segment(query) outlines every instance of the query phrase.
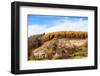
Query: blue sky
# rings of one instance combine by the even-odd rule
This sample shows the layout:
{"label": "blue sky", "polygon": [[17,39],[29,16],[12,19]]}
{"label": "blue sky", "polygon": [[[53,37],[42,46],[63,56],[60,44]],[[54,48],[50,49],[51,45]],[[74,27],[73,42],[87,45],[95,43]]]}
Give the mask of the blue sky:
{"label": "blue sky", "polygon": [[45,33],[43,32],[47,33],[48,32],[59,31],[68,31],[66,30],[75,31],[87,31],[88,29],[88,17],[74,16],[57,16],[43,15],[28,15],[28,32],[29,36],[35,34]]}
{"label": "blue sky", "polygon": [[55,23],[53,22],[57,20],[61,20],[65,19],[73,22],[74,21],[76,21],[80,19],[80,18],[84,20],[88,20],[88,18],[86,17],[72,16],[52,16],[46,15],[48,16],[43,15],[45,16],[41,15],[28,15],[28,25],[32,25],[36,24],[41,25],[45,25],[50,26],[51,23]]}

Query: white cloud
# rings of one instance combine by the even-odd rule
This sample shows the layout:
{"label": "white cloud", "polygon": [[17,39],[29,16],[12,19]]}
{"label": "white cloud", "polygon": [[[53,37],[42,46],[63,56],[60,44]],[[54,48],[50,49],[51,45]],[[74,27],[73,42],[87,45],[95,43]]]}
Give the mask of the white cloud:
{"label": "white cloud", "polygon": [[29,25],[28,28],[28,36],[35,34],[40,34],[45,32],[45,33],[57,31],[88,31],[88,25],[87,27],[88,23],[87,21],[83,21],[81,18],[77,21],[74,21],[64,20],[61,22],[62,21],[57,21],[55,24],[48,28],[48,26],[47,28],[45,24],[45,26],[41,25],[42,26],[38,25]]}
{"label": "white cloud", "polygon": [[29,25],[28,28],[28,37],[35,34],[40,34],[45,32],[46,27],[44,26],[40,27],[39,25]]}
{"label": "white cloud", "polygon": [[71,23],[73,22],[69,22],[65,21],[67,22],[59,23],[56,25],[46,30],[46,32],[59,31],[87,31],[87,25],[83,24],[85,23],[81,21],[77,22],[75,22]]}

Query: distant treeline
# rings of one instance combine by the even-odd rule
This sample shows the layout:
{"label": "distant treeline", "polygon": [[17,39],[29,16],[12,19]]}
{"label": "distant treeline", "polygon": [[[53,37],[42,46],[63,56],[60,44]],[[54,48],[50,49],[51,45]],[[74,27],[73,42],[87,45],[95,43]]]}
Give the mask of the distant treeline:
{"label": "distant treeline", "polygon": [[75,31],[62,31],[58,32],[53,32],[45,34],[45,33],[37,35],[33,35],[29,37],[28,38],[28,51],[32,50],[33,49],[37,48],[43,44],[45,42],[51,40],[55,38],[80,38],[84,39],[88,37],[88,33],[87,32]]}
{"label": "distant treeline", "polygon": [[83,39],[88,37],[88,33],[87,32],[75,31],[62,31],[58,32],[54,32],[48,33],[42,36],[42,38],[44,41],[48,41],[54,38],[83,38]]}

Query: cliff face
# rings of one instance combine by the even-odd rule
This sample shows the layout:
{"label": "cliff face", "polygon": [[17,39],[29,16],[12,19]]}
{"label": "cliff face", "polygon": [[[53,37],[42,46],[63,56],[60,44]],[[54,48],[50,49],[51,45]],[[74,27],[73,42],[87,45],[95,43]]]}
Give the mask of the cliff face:
{"label": "cliff face", "polygon": [[63,59],[76,58],[87,57],[87,47],[88,43],[87,45],[87,39],[75,39],[61,38],[58,39],[56,38],[53,39],[44,43],[39,47],[35,49],[33,49],[30,56],[30,60],[48,60],[59,59]]}

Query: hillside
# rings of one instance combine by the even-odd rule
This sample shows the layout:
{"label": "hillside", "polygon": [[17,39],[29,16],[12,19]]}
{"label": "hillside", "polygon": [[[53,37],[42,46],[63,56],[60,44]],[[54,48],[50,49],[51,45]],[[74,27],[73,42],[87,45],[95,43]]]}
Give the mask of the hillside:
{"label": "hillside", "polygon": [[48,41],[43,44],[43,45],[38,48],[34,50],[35,49],[32,50],[31,59],[32,60],[46,60],[57,59],[61,59],[76,58],[80,58],[88,56],[87,55],[87,39],[82,40],[84,39],[77,40],[63,39],[54,39],[49,41]]}
{"label": "hillside", "polygon": [[87,32],[80,32],[66,31],[63,31],[59,32],[55,32],[44,34],[38,35],[34,35],[29,38],[28,39],[28,47],[32,46],[31,47],[28,51],[29,51],[29,60],[46,60],[61,59],[67,59],[82,58],[87,57],[87,52],[88,46],[87,41],[88,43],[87,36]]}

